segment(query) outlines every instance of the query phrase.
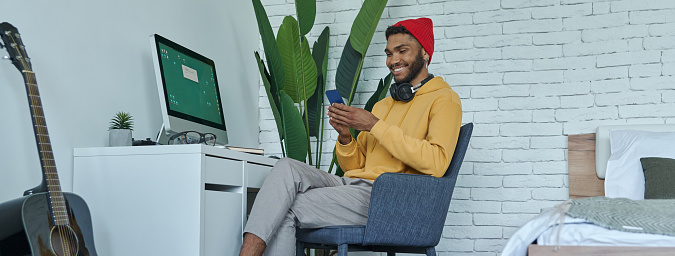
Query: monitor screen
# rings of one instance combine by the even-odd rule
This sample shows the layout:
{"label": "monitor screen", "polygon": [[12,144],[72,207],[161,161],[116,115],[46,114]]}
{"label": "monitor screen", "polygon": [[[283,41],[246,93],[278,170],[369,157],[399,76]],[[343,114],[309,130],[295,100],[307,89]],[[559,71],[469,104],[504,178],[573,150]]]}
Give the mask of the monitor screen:
{"label": "monitor screen", "polygon": [[225,120],[223,112],[215,66],[212,60],[167,39],[159,35],[155,34],[151,36],[153,57],[163,118],[165,135],[186,131],[195,131],[205,133],[213,133],[217,136],[216,143],[221,144],[227,144],[227,137]]}

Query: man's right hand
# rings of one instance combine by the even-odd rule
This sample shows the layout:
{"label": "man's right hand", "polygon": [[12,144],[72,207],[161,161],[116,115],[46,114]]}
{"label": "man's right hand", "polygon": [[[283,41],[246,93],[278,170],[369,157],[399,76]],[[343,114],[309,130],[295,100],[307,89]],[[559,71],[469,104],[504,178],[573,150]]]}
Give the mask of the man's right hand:
{"label": "man's right hand", "polygon": [[[345,145],[350,143],[352,139],[352,138],[349,127],[339,124],[336,122],[331,118],[330,117],[329,122],[333,128],[337,131],[339,135],[338,140],[341,144]],[[340,103],[335,103],[338,104]]]}

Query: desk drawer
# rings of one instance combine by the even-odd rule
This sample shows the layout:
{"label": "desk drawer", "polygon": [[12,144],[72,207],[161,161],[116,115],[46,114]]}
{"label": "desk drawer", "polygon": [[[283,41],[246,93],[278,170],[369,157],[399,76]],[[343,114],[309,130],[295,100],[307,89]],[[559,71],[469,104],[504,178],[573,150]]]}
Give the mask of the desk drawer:
{"label": "desk drawer", "polygon": [[238,255],[242,242],[243,222],[242,199],[243,195],[238,193],[232,193],[216,191],[204,191],[204,221],[202,225],[203,235],[203,251],[200,255],[205,256],[228,255]]}
{"label": "desk drawer", "polygon": [[251,163],[246,163],[246,170],[248,177],[247,183],[247,187],[252,188],[260,188],[262,185],[265,179],[273,167],[264,165]]}
{"label": "desk drawer", "polygon": [[242,186],[243,184],[243,161],[239,161],[209,156],[204,156],[204,183],[215,184],[219,185]]}

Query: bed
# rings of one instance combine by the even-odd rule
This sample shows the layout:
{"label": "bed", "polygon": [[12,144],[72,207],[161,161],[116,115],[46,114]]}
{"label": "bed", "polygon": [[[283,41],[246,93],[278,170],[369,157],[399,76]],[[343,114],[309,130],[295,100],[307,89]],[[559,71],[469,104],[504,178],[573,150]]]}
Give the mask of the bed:
{"label": "bed", "polygon": [[[655,200],[642,200],[646,194],[651,198],[654,190],[654,182],[650,181],[650,189],[645,191],[644,176],[639,177],[637,172],[633,171],[628,176],[623,169],[637,168],[625,165],[625,160],[646,157],[675,158],[675,125],[622,125],[618,126],[601,126],[595,134],[568,135],[569,196],[571,200],[553,209],[547,210],[524,225],[511,236],[501,255],[562,255],[675,255],[675,234],[659,230],[660,234],[638,233],[633,229],[642,229],[640,225],[624,225],[619,228],[607,228],[592,223],[585,217],[575,216],[570,212],[559,214],[568,210],[570,204],[583,204],[589,201],[599,201],[606,206],[623,202],[643,204],[648,203],[654,204]],[[675,203],[672,199],[655,202],[659,205],[669,205],[665,212],[672,211],[675,217]],[[603,212],[602,207],[586,207],[591,211]],[[654,179],[653,174],[648,174],[648,181]],[[625,187],[616,187],[617,181]],[[604,198],[606,186],[609,194]],[[624,197],[632,199],[608,198],[613,197]],[[668,151],[663,148],[673,148]],[[607,177],[608,184],[604,184]]]}

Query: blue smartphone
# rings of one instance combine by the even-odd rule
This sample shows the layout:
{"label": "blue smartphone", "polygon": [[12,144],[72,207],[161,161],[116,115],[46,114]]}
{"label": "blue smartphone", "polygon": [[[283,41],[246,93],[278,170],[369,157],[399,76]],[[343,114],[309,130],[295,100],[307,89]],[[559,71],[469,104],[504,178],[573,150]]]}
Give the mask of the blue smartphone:
{"label": "blue smartphone", "polygon": [[326,93],[326,95],[331,105],[335,103],[338,103],[345,104],[342,98],[337,90],[327,90]]}

